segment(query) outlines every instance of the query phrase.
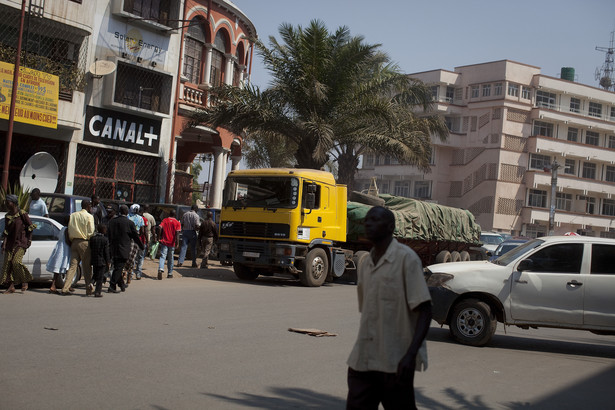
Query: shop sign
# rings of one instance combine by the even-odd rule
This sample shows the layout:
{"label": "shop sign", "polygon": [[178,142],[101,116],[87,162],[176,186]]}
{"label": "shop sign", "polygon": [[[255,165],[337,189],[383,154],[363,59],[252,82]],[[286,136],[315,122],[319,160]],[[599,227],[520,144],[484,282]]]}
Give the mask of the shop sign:
{"label": "shop sign", "polygon": [[91,106],[86,106],[86,121],[84,133],[84,140],[106,145],[156,153],[156,155],[159,151],[161,121],[132,115],[124,113]]}
{"label": "shop sign", "polygon": [[[169,48],[170,37],[132,26],[123,21],[119,21],[114,18],[108,18],[108,24],[102,24],[107,29],[100,31],[100,38],[97,47],[110,49],[118,55],[124,53],[132,58],[140,58],[149,62],[155,62],[163,66],[165,62],[167,52]],[[104,53],[102,49],[99,52]]]}
{"label": "shop sign", "polygon": [[[27,68],[22,66],[20,70],[15,107],[15,114],[14,119],[19,122],[56,129],[57,125],[59,86],[59,77],[48,73]],[[9,116],[14,72],[14,64],[0,62],[0,119],[8,120]]]}

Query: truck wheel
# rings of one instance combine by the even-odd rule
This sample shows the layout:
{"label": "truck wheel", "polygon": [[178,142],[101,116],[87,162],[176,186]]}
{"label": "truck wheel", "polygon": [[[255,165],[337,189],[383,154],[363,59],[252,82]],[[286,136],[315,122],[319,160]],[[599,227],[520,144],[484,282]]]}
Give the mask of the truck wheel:
{"label": "truck wheel", "polygon": [[445,250],[443,251],[442,251],[436,256],[435,263],[446,263],[451,261],[451,253]]}
{"label": "truck wheel", "polygon": [[463,262],[469,261],[471,260],[471,256],[470,256],[469,252],[466,251],[462,251],[460,254],[462,263]]}
{"label": "truck wheel", "polygon": [[233,263],[233,268],[236,275],[240,280],[246,280],[251,281],[256,279],[259,275],[259,274],[254,271],[254,269],[242,264],[237,263]]}
{"label": "truck wheel", "polygon": [[451,252],[451,262],[457,262],[461,261],[461,256],[459,252],[455,251]]}
{"label": "truck wheel", "polygon": [[455,340],[465,345],[478,346],[484,346],[490,341],[496,329],[497,321],[489,305],[481,301],[474,299],[468,299],[460,302],[454,306],[451,318],[449,324],[449,329],[452,336]]}
{"label": "truck wheel", "polygon": [[308,252],[304,262],[304,268],[299,275],[300,281],[304,286],[313,287],[321,286],[325,281],[328,274],[328,261],[326,252],[320,248],[314,248]]}

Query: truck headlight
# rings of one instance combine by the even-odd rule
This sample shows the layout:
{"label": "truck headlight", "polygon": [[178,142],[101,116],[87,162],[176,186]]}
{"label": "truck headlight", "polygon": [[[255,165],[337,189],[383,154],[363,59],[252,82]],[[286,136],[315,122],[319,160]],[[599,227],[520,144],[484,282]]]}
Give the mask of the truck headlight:
{"label": "truck headlight", "polygon": [[228,243],[220,243],[219,245],[219,249],[222,251],[229,251],[230,249],[230,244]]}
{"label": "truck headlight", "polygon": [[291,256],[292,254],[292,248],[290,247],[277,247],[276,250],[276,255],[279,256]]}

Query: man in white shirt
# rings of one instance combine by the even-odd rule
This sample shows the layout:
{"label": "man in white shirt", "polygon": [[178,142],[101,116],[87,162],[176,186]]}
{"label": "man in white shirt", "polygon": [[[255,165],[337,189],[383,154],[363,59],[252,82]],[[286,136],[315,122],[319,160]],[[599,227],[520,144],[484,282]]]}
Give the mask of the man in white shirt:
{"label": "man in white shirt", "polygon": [[193,205],[190,211],[185,213],[182,217],[181,221],[182,229],[182,244],[177,266],[181,267],[184,261],[189,244],[191,248],[192,266],[194,268],[198,266],[196,262],[197,254],[196,256],[197,246],[197,232],[200,225],[200,219],[197,213],[198,207],[197,205]]}
{"label": "man in white shirt", "polygon": [[31,202],[30,202],[28,214],[30,215],[48,217],[48,210],[46,204],[40,197],[40,189],[34,188],[30,194],[31,198]]}
{"label": "man in white shirt", "polygon": [[364,224],[367,237],[373,244],[371,251],[358,263],[357,284],[359,307],[361,314],[359,334],[348,361],[348,386],[347,409],[377,409],[380,403],[387,409],[415,409],[414,384],[414,371],[427,369],[427,354],[424,341],[431,322],[431,299],[423,274],[421,261],[413,250],[394,239],[395,217],[391,211],[382,207],[374,207],[367,213]]}

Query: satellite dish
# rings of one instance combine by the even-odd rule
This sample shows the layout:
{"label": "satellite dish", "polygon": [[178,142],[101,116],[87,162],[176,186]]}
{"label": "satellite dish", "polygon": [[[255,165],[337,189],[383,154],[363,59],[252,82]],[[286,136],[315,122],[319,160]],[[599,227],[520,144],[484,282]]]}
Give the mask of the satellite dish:
{"label": "satellite dish", "polygon": [[91,64],[89,68],[89,72],[96,78],[100,78],[103,76],[110,74],[115,71],[116,65],[114,62],[106,60],[98,60]]}
{"label": "satellite dish", "polygon": [[42,192],[54,192],[57,186],[58,172],[58,166],[54,157],[50,154],[46,152],[38,152],[28,159],[28,160],[20,172],[20,183],[24,190],[31,190],[38,187]]}

